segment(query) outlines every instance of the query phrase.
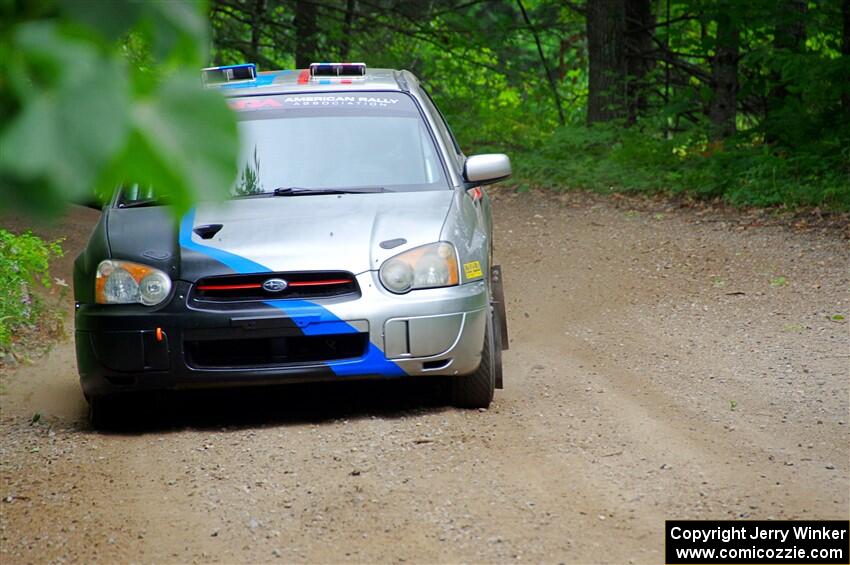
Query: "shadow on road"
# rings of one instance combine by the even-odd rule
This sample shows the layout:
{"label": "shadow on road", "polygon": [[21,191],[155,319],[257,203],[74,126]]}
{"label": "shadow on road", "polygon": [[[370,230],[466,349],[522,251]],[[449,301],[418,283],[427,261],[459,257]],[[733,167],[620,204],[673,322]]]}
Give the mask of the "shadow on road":
{"label": "shadow on road", "polygon": [[382,381],[291,384],[283,386],[146,393],[115,398],[111,408],[110,424],[103,433],[133,434],[156,433],[186,429],[240,428],[318,423],[342,419],[353,419],[374,417],[397,418],[447,409],[446,382],[436,377],[420,381]]}

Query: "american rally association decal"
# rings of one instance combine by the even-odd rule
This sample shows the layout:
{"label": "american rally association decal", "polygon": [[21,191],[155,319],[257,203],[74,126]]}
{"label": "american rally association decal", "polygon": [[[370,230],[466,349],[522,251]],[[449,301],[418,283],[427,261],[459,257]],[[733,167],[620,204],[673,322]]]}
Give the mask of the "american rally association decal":
{"label": "american rally association decal", "polygon": [[469,279],[480,277],[482,276],[481,266],[479,261],[474,261],[463,264],[465,276]]}
{"label": "american rally association decal", "polygon": [[344,95],[316,95],[314,96],[288,96],[283,99],[284,107],[325,106],[358,106],[381,107],[391,106],[399,102],[399,99],[386,97],[374,96]]}

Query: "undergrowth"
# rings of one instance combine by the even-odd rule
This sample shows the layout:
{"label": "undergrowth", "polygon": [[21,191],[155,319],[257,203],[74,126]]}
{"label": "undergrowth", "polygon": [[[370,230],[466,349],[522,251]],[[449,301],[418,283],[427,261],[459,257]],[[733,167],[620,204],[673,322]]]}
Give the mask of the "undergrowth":
{"label": "undergrowth", "polygon": [[707,199],[719,198],[732,205],[766,207],[782,206],[790,208],[811,207],[842,211],[850,210],[850,136],[838,134],[820,139],[816,145],[788,150],[765,144],[756,134],[744,135],[728,140],[723,144],[709,144],[705,137],[692,132],[667,139],[661,134],[650,133],[637,127],[625,129],[615,125],[599,125],[591,127],[577,125],[561,127],[527,147],[500,147],[496,144],[479,145],[470,143],[477,151],[509,152],[514,168],[514,179],[521,189],[539,187],[559,190],[582,189],[600,192],[631,192],[681,194]]}
{"label": "undergrowth", "polygon": [[29,232],[17,235],[0,228],[0,356],[5,357],[15,342],[19,341],[22,335],[28,335],[41,328],[53,331],[61,325],[61,313],[46,307],[43,296],[39,292],[39,288],[50,288],[53,284],[49,274],[49,267],[52,260],[64,255],[59,241],[45,241]]}

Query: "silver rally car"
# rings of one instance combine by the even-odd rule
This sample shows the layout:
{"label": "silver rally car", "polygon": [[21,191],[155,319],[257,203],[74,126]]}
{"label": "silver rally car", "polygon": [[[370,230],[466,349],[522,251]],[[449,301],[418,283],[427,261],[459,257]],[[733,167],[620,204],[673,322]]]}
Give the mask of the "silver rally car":
{"label": "silver rally car", "polygon": [[427,93],[410,72],[367,68],[362,64],[321,64],[309,69],[258,73],[252,64],[204,69],[207,86],[219,89],[238,116],[241,144],[240,171],[227,201],[200,203],[178,222],[153,189],[136,185],[122,186],[108,204],[85,249],[75,262],[75,336],[79,373],[95,427],[111,420],[114,395],[133,391],[370,378],[450,376],[451,402],[462,407],[487,407],[501,384],[501,350],[508,347],[500,271],[493,263],[491,201],[482,186],[511,176],[509,157],[499,154],[465,156]]}

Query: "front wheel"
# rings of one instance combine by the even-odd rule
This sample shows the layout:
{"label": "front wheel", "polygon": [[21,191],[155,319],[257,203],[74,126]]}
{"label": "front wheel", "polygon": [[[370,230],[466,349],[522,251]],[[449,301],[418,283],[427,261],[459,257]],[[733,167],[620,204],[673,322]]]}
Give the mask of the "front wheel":
{"label": "front wheel", "polygon": [[494,326],[493,314],[492,309],[488,316],[485,329],[484,344],[480,365],[476,371],[469,375],[452,377],[452,402],[455,406],[463,408],[488,408],[493,399],[497,372],[497,365],[500,360],[496,350],[496,345],[494,337],[494,331],[499,331]]}

